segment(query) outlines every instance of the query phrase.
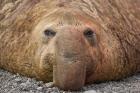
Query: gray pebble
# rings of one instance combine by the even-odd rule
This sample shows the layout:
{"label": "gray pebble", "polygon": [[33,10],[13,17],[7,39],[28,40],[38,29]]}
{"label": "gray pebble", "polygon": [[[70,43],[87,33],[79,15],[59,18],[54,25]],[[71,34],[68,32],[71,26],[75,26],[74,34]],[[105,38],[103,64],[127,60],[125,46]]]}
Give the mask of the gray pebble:
{"label": "gray pebble", "polygon": [[52,82],[48,82],[50,83],[46,83],[45,86],[48,88],[50,88],[54,86],[54,83]]}
{"label": "gray pebble", "polygon": [[84,92],[82,93],[98,93],[94,90],[88,90]]}
{"label": "gray pebble", "polygon": [[37,90],[41,91],[43,88],[44,87],[38,87]]}

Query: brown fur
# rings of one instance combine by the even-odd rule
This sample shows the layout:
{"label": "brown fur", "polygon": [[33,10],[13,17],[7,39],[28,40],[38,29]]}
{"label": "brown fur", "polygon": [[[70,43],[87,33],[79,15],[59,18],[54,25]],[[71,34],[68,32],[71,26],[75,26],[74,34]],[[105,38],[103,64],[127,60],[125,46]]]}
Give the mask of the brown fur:
{"label": "brown fur", "polygon": [[[139,23],[140,19],[139,15],[140,11],[139,8],[140,4],[139,0],[100,0],[96,1],[76,0],[36,0],[14,0],[19,3],[17,3],[6,5],[6,3],[4,8],[3,0],[0,6],[1,7],[0,16],[0,67],[9,71],[32,77],[36,77],[37,79],[42,80],[46,82],[53,80],[52,77],[54,78],[54,83],[58,86],[63,89],[77,89],[88,83],[98,82],[110,80],[117,80],[131,75],[139,71],[140,71],[140,31]],[[89,28],[96,32],[96,45],[92,46],[87,39],[83,35],[83,31],[87,28]],[[50,28],[57,32],[57,35],[53,38],[48,39],[42,34],[45,29]],[[65,57],[67,52],[71,58],[67,60]]]}

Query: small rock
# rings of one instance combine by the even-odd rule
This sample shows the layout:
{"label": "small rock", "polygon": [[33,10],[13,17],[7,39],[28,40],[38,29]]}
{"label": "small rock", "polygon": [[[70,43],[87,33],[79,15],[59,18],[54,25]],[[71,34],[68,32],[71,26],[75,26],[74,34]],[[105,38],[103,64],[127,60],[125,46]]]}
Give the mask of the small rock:
{"label": "small rock", "polygon": [[48,82],[50,83],[46,83],[45,86],[48,88],[50,88],[54,86],[54,83],[52,82]]}
{"label": "small rock", "polygon": [[30,84],[31,80],[29,77],[26,82],[26,84]]}
{"label": "small rock", "polygon": [[37,90],[41,91],[43,88],[44,87],[38,87]]}
{"label": "small rock", "polygon": [[84,92],[82,93],[98,93],[94,90],[89,90]]}
{"label": "small rock", "polygon": [[23,86],[27,86],[27,84],[26,83],[22,83],[19,85]]}
{"label": "small rock", "polygon": [[15,81],[18,82],[22,80],[20,78],[16,78]]}

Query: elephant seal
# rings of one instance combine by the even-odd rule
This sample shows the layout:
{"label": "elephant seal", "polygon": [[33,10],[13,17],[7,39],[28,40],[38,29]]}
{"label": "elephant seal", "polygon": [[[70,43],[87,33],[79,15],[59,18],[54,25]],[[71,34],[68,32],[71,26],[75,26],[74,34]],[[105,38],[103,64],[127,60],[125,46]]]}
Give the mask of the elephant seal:
{"label": "elephant seal", "polygon": [[0,67],[14,73],[19,73],[23,75],[36,78],[45,82],[53,81],[55,85],[62,89],[67,90],[76,90],[87,84],[112,80],[118,80],[126,77],[132,75],[140,70],[140,27],[139,25],[140,17],[138,16],[140,12],[139,7],[139,0],[104,0],[104,2],[101,0],[96,1],[82,0],[41,0],[13,0],[18,2],[11,5],[6,5],[10,8],[5,7],[3,1],[2,2],[0,14],[1,17],[0,22]]}

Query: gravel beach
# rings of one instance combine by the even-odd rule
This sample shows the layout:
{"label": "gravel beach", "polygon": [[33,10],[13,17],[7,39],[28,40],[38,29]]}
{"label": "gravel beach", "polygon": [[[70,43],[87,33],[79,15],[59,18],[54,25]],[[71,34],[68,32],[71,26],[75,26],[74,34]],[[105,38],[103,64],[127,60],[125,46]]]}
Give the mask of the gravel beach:
{"label": "gravel beach", "polygon": [[80,90],[75,92],[65,91],[63,91],[55,87],[51,87],[52,83],[51,82],[49,83],[44,84],[42,81],[37,81],[34,79],[29,78],[21,76],[18,74],[16,74],[16,75],[3,70],[0,70],[0,93],[140,93],[140,74],[135,75],[131,77],[124,79],[120,81],[112,81],[104,83],[96,84],[89,85],[84,87]]}

